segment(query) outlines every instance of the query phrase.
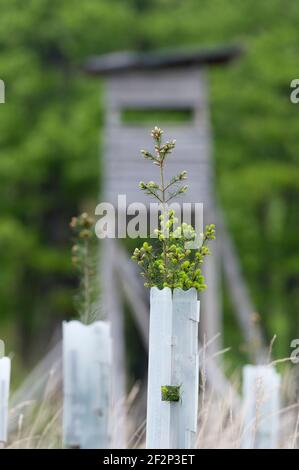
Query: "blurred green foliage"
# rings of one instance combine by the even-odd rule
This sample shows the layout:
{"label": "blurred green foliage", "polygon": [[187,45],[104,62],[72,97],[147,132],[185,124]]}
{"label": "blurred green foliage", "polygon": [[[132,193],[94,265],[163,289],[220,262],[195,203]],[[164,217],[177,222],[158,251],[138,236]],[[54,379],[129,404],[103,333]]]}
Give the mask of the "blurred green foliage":
{"label": "blurred green foliage", "polygon": [[[137,49],[143,50],[221,44],[244,44],[247,52],[242,59],[226,69],[218,68],[210,69],[211,87],[211,100],[217,192],[235,239],[249,285],[269,339],[275,332],[278,336],[274,351],[278,356],[289,355],[289,340],[299,334],[299,288],[299,223],[298,106],[289,103],[290,81],[298,76],[299,25],[299,3],[280,0],[230,0],[97,0],[80,1],[54,0],[0,0],[0,77],[6,82],[6,104],[0,106],[0,257],[0,328],[9,328],[12,340],[7,349],[19,349],[21,357],[28,359],[38,351],[42,352],[58,319],[73,315],[72,294],[76,282],[71,268],[68,223],[70,217],[97,200],[98,182],[98,132],[103,122],[103,110],[99,103],[102,96],[98,82],[82,75],[79,66],[87,56],[118,50]],[[238,348],[228,307],[226,317],[226,344]]]}

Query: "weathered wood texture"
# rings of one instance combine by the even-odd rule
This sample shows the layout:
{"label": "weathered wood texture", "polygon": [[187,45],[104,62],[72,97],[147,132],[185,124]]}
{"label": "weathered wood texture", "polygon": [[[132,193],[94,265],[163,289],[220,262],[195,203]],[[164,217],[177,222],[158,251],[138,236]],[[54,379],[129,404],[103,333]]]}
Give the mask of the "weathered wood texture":
{"label": "weathered wood texture", "polygon": [[[207,285],[207,289],[200,294],[202,306],[201,326],[200,330],[201,340],[203,344],[209,343],[209,345],[206,352],[207,356],[214,357],[222,348],[222,336],[223,328],[222,309],[220,291],[221,293],[220,264],[221,257],[219,239],[221,235],[216,225],[216,229],[217,239],[212,243],[211,250],[211,255],[206,258],[203,268],[203,272]],[[204,206],[204,218],[205,224],[215,223],[217,224],[214,207],[210,207],[208,211]],[[215,356],[214,360],[219,363],[219,356]]]}
{"label": "weathered wood texture", "polygon": [[102,289],[101,300],[102,312],[105,318],[109,320],[111,325],[112,349],[112,405],[113,411],[112,422],[112,445],[116,448],[126,448],[126,432],[125,428],[126,414],[125,406],[126,394],[126,364],[125,341],[123,301],[121,294],[120,285],[118,277],[118,273],[116,243],[114,239],[104,239],[101,245],[100,268]]}
{"label": "weathered wood texture", "polygon": [[207,48],[196,50],[184,50],[160,51],[149,53],[132,52],[128,51],[124,52],[114,52],[100,56],[93,56],[88,58],[84,65],[86,73],[96,76],[103,76],[127,73],[133,70],[146,71],[150,71],[162,69],[171,71],[174,68],[180,67],[186,69],[195,66],[209,66],[224,65],[239,57],[243,53],[243,49],[238,46],[220,46],[212,48]]}
{"label": "weathered wood texture", "polygon": [[0,358],[0,443],[7,443],[8,416],[8,405],[10,384],[11,362],[10,358],[6,357]]}
{"label": "weathered wood texture", "polygon": [[[209,162],[209,149],[210,141],[208,116],[206,98],[206,86],[204,72],[196,67],[190,69],[187,73],[182,69],[167,71],[157,71],[148,73],[140,72],[131,72],[120,77],[116,76],[109,77],[107,84],[107,123],[105,137],[105,161],[104,196],[106,200],[116,203],[116,194],[126,194],[128,203],[139,201],[148,205],[149,201],[138,189],[138,184],[141,179],[155,180],[157,176],[157,168],[146,161],[140,156],[140,148],[152,149],[152,142],[148,128],[141,125],[127,125],[122,122],[122,111],[127,108],[134,109],[140,108],[145,109],[189,109],[193,111],[193,118],[190,123],[167,126],[165,138],[178,140],[174,158],[169,158],[166,172],[171,176],[185,169],[189,172],[189,190],[183,200],[187,202],[204,202],[207,206],[211,201],[211,174]],[[161,123],[152,123],[153,126]]]}
{"label": "weathered wood texture", "polygon": [[132,309],[132,314],[144,345],[147,352],[149,344],[149,313],[148,290],[145,290],[142,284],[142,279],[140,275],[136,270],[136,266],[128,257],[126,252],[119,243],[115,243],[116,257],[118,265],[118,273],[120,282],[126,298]]}
{"label": "weathered wood texture", "polygon": [[107,322],[99,321],[89,325],[84,325],[77,321],[63,322],[63,350],[64,406],[63,414],[64,428],[64,444],[68,447],[86,449],[110,448],[110,426],[111,410],[110,406],[111,388],[111,346],[110,327]]}
{"label": "weathered wood texture", "polygon": [[252,361],[259,364],[264,363],[268,355],[265,339],[259,323],[254,321],[254,315],[255,309],[245,280],[243,275],[239,258],[235,246],[226,226],[222,212],[218,209],[216,222],[220,233],[220,250],[224,272],[230,293],[231,299],[240,328],[247,343],[248,352]]}
{"label": "weathered wood texture", "polygon": [[[173,296],[169,288],[159,289],[151,288],[151,297],[149,356],[148,391],[147,420],[147,448],[167,448],[171,449],[180,448],[190,448],[194,446],[197,427],[198,405],[198,384],[199,376],[198,333],[199,307],[196,290],[183,291],[175,288]],[[180,386],[180,400],[176,402],[162,401],[161,386]]]}
{"label": "weathered wood texture", "polygon": [[278,448],[279,442],[279,420],[280,398],[280,376],[272,366],[260,366],[246,365],[243,370],[243,389],[244,411],[244,429],[242,439],[242,447],[252,449],[273,449]]}
{"label": "weathered wood texture", "polygon": [[[164,136],[168,139],[176,138],[177,143],[174,155],[169,158],[166,172],[169,177],[185,169],[188,173],[188,190],[180,202],[204,203],[204,224],[214,222],[213,216],[215,212],[214,207],[213,168],[212,164],[207,81],[205,71],[202,67],[194,66],[187,69],[182,67],[169,70],[133,71],[107,76],[106,81],[106,119],[104,149],[104,171],[102,200],[113,203],[116,207],[118,194],[126,194],[127,204],[140,201],[148,206],[151,200],[138,189],[139,180],[157,180],[157,168],[140,156],[140,148],[152,149],[152,140],[149,134],[149,127],[142,124],[128,125],[122,122],[122,112],[126,109],[191,109],[193,118],[189,123],[167,125]],[[216,247],[214,255],[207,260],[205,270],[209,289],[201,295],[203,317],[202,335],[207,342],[222,332],[219,298],[219,256]],[[221,349],[221,335],[211,343],[209,350],[211,354]],[[151,126],[163,124],[156,122]]]}

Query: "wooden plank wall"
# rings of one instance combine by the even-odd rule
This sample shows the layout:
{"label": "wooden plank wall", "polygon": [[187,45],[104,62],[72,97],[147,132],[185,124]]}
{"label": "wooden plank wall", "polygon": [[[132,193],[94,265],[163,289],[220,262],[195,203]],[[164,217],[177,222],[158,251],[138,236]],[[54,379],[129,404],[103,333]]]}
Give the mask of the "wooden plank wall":
{"label": "wooden plank wall", "polygon": [[[165,139],[177,139],[177,145],[174,155],[169,158],[166,171],[167,176],[171,176],[183,170],[188,172],[188,183],[189,189],[183,200],[187,202],[204,202],[207,207],[211,201],[211,181],[212,175],[209,160],[209,153],[210,140],[205,88],[205,77],[202,71],[197,68],[191,68],[187,73],[181,70],[161,71],[148,74],[137,72],[111,77],[107,82],[107,125],[105,135],[105,160],[104,195],[105,201],[116,203],[116,194],[126,194],[128,203],[139,201],[148,204],[149,200],[140,192],[138,185],[141,179],[149,181],[157,179],[158,175],[157,167],[141,157],[140,148],[151,149],[153,145],[149,133],[151,126],[146,127],[142,125],[126,125],[121,121],[122,109],[189,109],[193,111],[193,120],[189,123],[168,126],[165,130]],[[158,126],[164,123],[152,123]]]}
{"label": "wooden plank wall", "polygon": [[[140,155],[140,149],[151,149],[153,145],[150,135],[151,128],[155,125],[163,127],[163,123],[155,122],[147,126],[140,124],[129,125],[122,122],[122,111],[126,109],[189,109],[193,111],[193,118],[189,123],[167,125],[164,130],[166,139],[176,139],[177,145],[174,154],[169,157],[166,174],[171,176],[183,170],[188,172],[188,192],[181,198],[181,202],[202,202],[204,206],[204,223],[215,222],[213,168],[211,156],[211,137],[209,117],[208,92],[206,70],[198,66],[185,68],[173,68],[168,70],[142,71],[133,71],[109,76],[106,80],[106,124],[104,136],[104,165],[102,201],[108,201],[116,205],[118,194],[126,194],[128,204],[135,202],[142,202],[148,205],[152,200],[148,198],[139,190],[138,185],[141,180],[147,181],[159,179],[157,167]],[[202,313],[201,335],[207,342],[221,332],[222,323],[221,319],[218,290],[219,281],[218,268],[220,264],[219,253],[214,243],[214,255],[208,260],[205,270],[209,288],[201,295]],[[221,349],[221,341],[219,336],[209,347],[209,351],[213,353]]]}

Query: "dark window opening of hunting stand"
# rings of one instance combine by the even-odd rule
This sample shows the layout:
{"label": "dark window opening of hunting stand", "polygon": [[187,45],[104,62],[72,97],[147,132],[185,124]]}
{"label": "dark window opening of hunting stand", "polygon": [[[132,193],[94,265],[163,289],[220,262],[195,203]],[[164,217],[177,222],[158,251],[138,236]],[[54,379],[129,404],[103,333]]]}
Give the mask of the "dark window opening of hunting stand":
{"label": "dark window opening of hunting stand", "polygon": [[193,121],[194,115],[194,110],[190,108],[182,108],[184,109],[173,108],[161,109],[157,108],[143,107],[141,108],[126,108],[121,111],[121,119],[123,124],[127,125],[146,126],[144,125],[151,126],[155,123],[159,123],[159,126],[164,127],[168,125],[172,125],[187,124]]}

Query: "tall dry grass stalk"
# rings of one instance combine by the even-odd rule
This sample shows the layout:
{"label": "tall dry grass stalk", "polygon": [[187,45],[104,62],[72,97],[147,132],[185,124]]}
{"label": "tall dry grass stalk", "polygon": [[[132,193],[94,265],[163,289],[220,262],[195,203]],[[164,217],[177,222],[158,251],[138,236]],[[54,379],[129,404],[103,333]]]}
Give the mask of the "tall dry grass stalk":
{"label": "tall dry grass stalk", "polygon": [[[47,449],[62,448],[62,393],[61,380],[56,376],[62,372],[58,368],[50,370],[41,395],[31,400],[22,401],[10,410],[11,427],[7,449]],[[203,449],[235,449],[240,448],[244,431],[243,422],[242,407],[237,407],[233,390],[240,390],[239,373],[231,379],[232,389],[223,396],[208,383],[206,365],[208,360],[207,351],[208,343],[204,340],[202,351],[198,430],[196,447]],[[283,405],[279,411],[280,423],[280,431],[279,448],[286,449],[299,449],[299,375],[298,366],[293,365],[285,368],[282,379],[281,393]],[[144,384],[138,383],[133,386],[125,401],[126,414],[127,448],[141,448],[145,446],[145,432],[146,426],[145,415],[146,401]],[[259,411],[261,403],[264,398],[262,389],[256,405],[256,418],[251,425],[255,429],[260,418]],[[112,430],[112,435],[117,432],[117,416],[111,416],[115,426]],[[265,421],[270,417],[264,416]],[[284,362],[284,360],[274,362]]]}

